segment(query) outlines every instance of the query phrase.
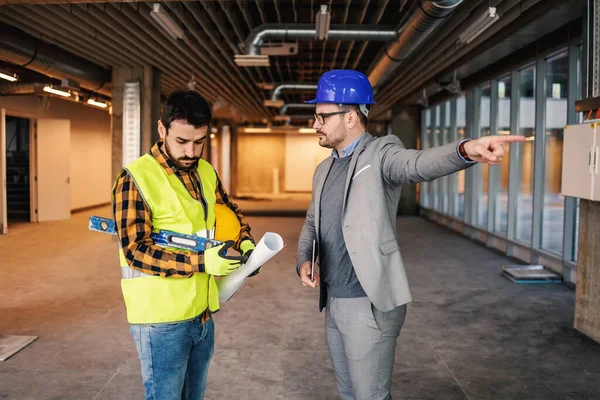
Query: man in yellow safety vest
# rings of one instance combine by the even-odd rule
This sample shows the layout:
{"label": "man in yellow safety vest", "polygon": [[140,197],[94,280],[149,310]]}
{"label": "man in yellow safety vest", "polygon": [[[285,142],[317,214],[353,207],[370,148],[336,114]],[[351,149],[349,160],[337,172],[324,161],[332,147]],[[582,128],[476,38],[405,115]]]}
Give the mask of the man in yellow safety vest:
{"label": "man in yellow safety vest", "polygon": [[[214,349],[214,326],[211,314],[219,309],[217,288],[214,277],[228,275],[247,259],[255,245],[250,229],[238,207],[231,201],[212,166],[200,158],[206,141],[212,116],[210,105],[201,95],[193,91],[179,91],[171,94],[166,102],[158,127],[161,140],[152,147],[151,151],[125,167],[119,175],[113,189],[113,211],[120,243],[119,255],[122,274],[121,284],[131,330],[140,358],[146,400],[203,399],[209,365]],[[223,244],[207,249],[202,253],[156,246],[150,237],[151,232],[166,230],[221,240]],[[230,247],[242,254],[236,257],[226,254]]]}

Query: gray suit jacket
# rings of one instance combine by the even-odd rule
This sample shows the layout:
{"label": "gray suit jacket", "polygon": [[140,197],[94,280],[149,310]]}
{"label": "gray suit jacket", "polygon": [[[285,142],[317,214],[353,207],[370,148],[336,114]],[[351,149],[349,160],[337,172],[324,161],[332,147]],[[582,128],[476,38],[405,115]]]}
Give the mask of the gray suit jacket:
{"label": "gray suit jacket", "polygon": [[[411,301],[412,297],[399,249],[396,232],[396,217],[402,184],[429,181],[464,169],[470,165],[461,159],[457,152],[458,142],[425,150],[406,149],[397,136],[389,135],[378,139],[367,133],[354,151],[346,180],[341,225],[346,246],[357,276],[364,290],[377,309],[384,312]],[[297,265],[312,259],[312,239],[319,240],[320,204],[322,189],[333,160],[330,156],[319,164],[313,177],[312,198],[299,239],[297,254]],[[325,285],[321,285],[320,300],[320,311],[324,308],[327,298]]]}

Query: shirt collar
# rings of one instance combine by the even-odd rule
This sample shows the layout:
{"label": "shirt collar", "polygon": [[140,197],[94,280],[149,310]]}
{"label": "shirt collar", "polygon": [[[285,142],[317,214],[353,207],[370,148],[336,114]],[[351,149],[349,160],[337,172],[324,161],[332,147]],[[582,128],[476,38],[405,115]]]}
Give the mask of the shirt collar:
{"label": "shirt collar", "polygon": [[342,150],[342,154],[341,157],[338,154],[337,150],[333,149],[331,154],[333,158],[345,158],[346,157],[352,155],[360,141],[365,136],[366,132],[365,132],[353,142],[345,148]]}
{"label": "shirt collar", "polygon": [[177,167],[173,162],[168,156],[164,148],[164,142],[158,140],[153,146],[150,153],[159,163],[166,171],[168,175],[170,175],[180,170]]}

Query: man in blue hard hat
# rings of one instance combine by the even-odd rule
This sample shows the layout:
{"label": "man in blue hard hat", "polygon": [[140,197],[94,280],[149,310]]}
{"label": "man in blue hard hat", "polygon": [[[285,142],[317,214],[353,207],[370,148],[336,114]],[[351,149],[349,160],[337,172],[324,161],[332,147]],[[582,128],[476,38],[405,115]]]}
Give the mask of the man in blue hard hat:
{"label": "man in blue hard hat", "polygon": [[[318,83],[316,98],[307,102],[316,105],[314,126],[321,146],[332,149],[332,154],[317,167],[313,178],[312,199],[299,240],[296,269],[304,286],[320,288],[320,311],[326,308],[325,335],[337,382],[338,391],[343,400],[390,400],[390,384],[394,360],[396,342],[405,319],[408,304],[412,299],[396,236],[396,214],[402,184],[428,181],[462,170],[477,162],[498,164],[504,156],[503,143],[525,140],[522,136],[488,136],[472,140],[465,140],[425,150],[406,149],[394,134],[377,138],[367,132],[369,106],[375,103],[371,86],[365,74],[351,70],[334,70],[323,74]],[[317,243],[319,271],[311,277],[311,267],[313,240]]]}

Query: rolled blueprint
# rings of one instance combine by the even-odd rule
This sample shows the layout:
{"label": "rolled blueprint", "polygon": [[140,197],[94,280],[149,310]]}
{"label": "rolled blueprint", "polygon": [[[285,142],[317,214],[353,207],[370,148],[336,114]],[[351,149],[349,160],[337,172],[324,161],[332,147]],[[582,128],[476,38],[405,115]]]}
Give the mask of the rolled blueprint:
{"label": "rolled blueprint", "polygon": [[282,237],[276,233],[269,232],[264,235],[256,246],[246,263],[242,265],[236,270],[227,276],[216,280],[219,294],[219,302],[227,302],[243,285],[249,275],[263,265],[280,251],[283,249],[284,245]]}

